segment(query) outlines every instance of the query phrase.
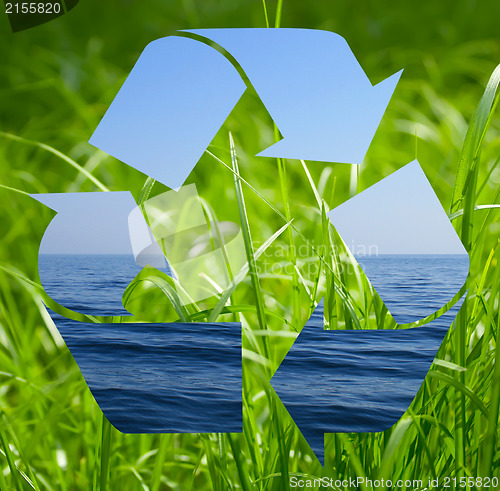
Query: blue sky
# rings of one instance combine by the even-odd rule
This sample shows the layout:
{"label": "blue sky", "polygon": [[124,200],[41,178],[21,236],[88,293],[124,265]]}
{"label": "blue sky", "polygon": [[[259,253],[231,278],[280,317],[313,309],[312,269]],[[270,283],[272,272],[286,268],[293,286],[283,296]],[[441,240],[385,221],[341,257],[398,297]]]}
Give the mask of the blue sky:
{"label": "blue sky", "polygon": [[97,192],[93,193],[76,193],[42,194],[31,196],[47,206],[58,212],[47,228],[40,246],[40,254],[132,254],[132,250],[129,233],[128,218],[130,212],[137,206],[130,192]]}
{"label": "blue sky", "polygon": [[418,162],[414,161],[329,212],[328,216],[348,247],[355,253],[361,249],[375,246],[379,254],[467,254],[459,238]]}

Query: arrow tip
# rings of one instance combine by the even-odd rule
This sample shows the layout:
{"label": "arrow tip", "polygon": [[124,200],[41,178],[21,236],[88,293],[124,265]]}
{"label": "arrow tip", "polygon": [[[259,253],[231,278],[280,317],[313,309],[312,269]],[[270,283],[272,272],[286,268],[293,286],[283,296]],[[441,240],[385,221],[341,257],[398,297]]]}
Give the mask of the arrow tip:
{"label": "arrow tip", "polygon": [[30,197],[38,201],[38,202],[59,213],[61,209],[63,202],[61,198],[61,194],[65,195],[70,193],[48,193],[44,194],[30,194]]}
{"label": "arrow tip", "polygon": [[381,90],[388,95],[387,103],[388,105],[389,100],[393,93],[399,81],[404,70],[402,69],[375,85],[374,88]]}
{"label": "arrow tip", "polygon": [[301,410],[287,405],[286,407],[294,420],[307,443],[322,466],[324,467],[324,433],[322,429],[319,429],[315,421],[308,421],[307,417],[298,415],[296,409]]}
{"label": "arrow tip", "polygon": [[[289,370],[290,357],[287,357],[282,363],[271,379],[271,384],[278,397],[302,434],[307,443],[323,467],[324,465],[324,428],[318,422],[316,413],[310,412],[301,399],[287,397],[288,387],[300,386],[300,379],[303,383],[308,374],[298,373],[293,369]],[[304,327],[298,337],[303,342],[307,343],[306,338],[308,339],[312,332],[323,329],[323,321],[319,322],[315,319],[310,320]]]}
{"label": "arrow tip", "polygon": [[313,452],[323,467],[325,466],[324,457],[324,433],[322,432],[315,433],[311,432],[303,431],[303,435],[310,447]]}
{"label": "arrow tip", "polygon": [[365,155],[402,74],[402,69],[381,82],[374,86],[370,84],[356,95],[356,101],[343,97],[341,92],[331,94],[335,99],[335,105],[328,97],[320,106],[313,98],[307,105],[307,123],[279,125],[282,131],[284,138],[256,155],[262,157],[297,159],[322,162],[334,162],[360,165],[363,161]]}

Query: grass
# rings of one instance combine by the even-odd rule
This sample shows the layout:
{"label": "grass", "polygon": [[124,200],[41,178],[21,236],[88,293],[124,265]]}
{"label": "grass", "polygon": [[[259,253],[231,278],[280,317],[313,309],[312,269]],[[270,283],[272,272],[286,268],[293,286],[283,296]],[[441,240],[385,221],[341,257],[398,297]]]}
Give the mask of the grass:
{"label": "grass", "polygon": [[[302,2],[242,2],[237,14],[229,4],[181,2],[170,7],[161,2],[138,6],[117,25],[114,8],[104,4],[96,18],[88,0],[60,20],[19,35],[0,46],[6,68],[0,71],[0,163],[1,169],[0,322],[0,489],[237,490],[288,490],[288,476],[313,476],[412,479],[451,476],[500,476],[499,416],[500,370],[496,346],[500,329],[499,164],[498,69],[500,47],[497,41],[496,5],[477,5],[472,13],[467,2],[458,1],[452,13],[430,1],[418,7],[379,1],[354,17],[350,5],[307,6]],[[140,205],[167,188],[85,144],[140,51],[150,40],[180,28],[251,25],[282,25],[332,29],[344,35],[374,83],[405,66],[406,70],[362,167],[355,173],[347,166],[252,157],[275,140],[275,126],[251,90],[244,96],[187,181],[196,182],[217,243],[219,221],[239,223],[245,236],[246,263],[240,271],[230,271],[235,281],[203,302],[182,303],[177,284],[151,270],[128,288],[124,300],[138,320],[241,321],[243,326],[243,434],[206,434],[124,435],[112,428],[99,410],[75,363],[45,311],[42,302],[74,319],[109,323],[110,318],[80,316],[50,302],[40,289],[37,272],[38,245],[52,214],[25,193],[130,190]],[[324,470],[320,465],[268,382],[323,294],[328,327],[341,329],[394,328],[393,320],[329,224],[325,213],[357,191],[364,189],[413,159],[418,142],[418,158],[471,256],[467,298],[414,402],[396,426],[380,434],[327,434]],[[158,307],[146,316],[144,304]],[[137,32],[137,36],[124,39],[123,32]]]}

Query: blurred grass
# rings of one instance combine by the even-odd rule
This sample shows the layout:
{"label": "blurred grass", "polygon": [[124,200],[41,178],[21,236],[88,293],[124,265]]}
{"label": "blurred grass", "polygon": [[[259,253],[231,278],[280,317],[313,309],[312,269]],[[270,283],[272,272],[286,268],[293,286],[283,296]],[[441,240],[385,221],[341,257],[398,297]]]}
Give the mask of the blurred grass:
{"label": "blurred grass", "polygon": [[[363,1],[355,6],[346,0],[333,3],[279,2],[223,2],[187,0],[107,3],[83,0],[68,15],[35,29],[11,35],[5,16],[0,16],[0,132],[1,201],[0,282],[0,489],[146,489],[287,490],[289,476],[313,476],[415,479],[439,476],[500,476],[499,425],[500,369],[496,348],[500,327],[499,211],[489,205],[497,205],[500,188],[500,118],[494,112],[498,72],[488,81],[500,60],[499,2],[463,0],[453,2]],[[247,232],[247,276],[238,286],[201,305],[177,310],[194,321],[239,319],[243,325],[243,370],[244,434],[205,434],[125,435],[114,430],[100,412],[75,363],[43,307],[37,272],[38,244],[53,214],[23,193],[130,190],[139,203],[167,189],[90,146],[86,142],[146,43],[179,29],[210,27],[263,27],[273,25],[334,30],[345,37],[373,84],[404,67],[404,74],[359,173],[348,166],[256,158],[252,157],[275,140],[274,126],[255,93],[247,92],[190,176],[218,220],[240,223]],[[390,328],[394,323],[364,277],[351,262],[324,214],[356,190],[361,191],[415,158],[415,153],[471,255],[468,296],[411,408],[394,428],[378,434],[338,434],[326,436],[326,464],[323,470],[268,382],[321,296],[325,294],[325,317],[330,328]],[[166,300],[156,315],[167,318],[178,313]],[[148,294],[165,298],[162,292],[149,288]],[[233,159],[228,133],[234,138]]]}

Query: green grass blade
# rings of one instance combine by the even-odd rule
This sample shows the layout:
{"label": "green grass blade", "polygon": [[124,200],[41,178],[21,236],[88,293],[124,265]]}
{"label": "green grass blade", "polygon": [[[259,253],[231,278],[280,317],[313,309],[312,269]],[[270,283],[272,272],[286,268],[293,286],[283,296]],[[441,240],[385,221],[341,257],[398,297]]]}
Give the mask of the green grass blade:
{"label": "green grass blade", "polygon": [[[267,328],[267,323],[264,308],[264,300],[260,285],[254,254],[250,229],[245,204],[243,193],[240,180],[235,177],[234,182],[236,190],[236,194],[241,223],[241,226],[251,281],[257,309],[257,316],[260,328],[263,330]],[[230,140],[231,158],[234,172],[239,176],[239,171],[234,142],[231,134],[229,135]],[[267,340],[265,339],[264,345],[265,355],[267,359],[268,353]]]}
{"label": "green grass blade", "polygon": [[452,198],[450,214],[455,213],[459,208],[465,196],[467,187],[467,182],[475,160],[480,152],[483,141],[491,119],[491,115],[497,100],[497,90],[500,83],[500,65],[498,65],[490,78],[483,96],[469,126],[465,139],[458,167]]}
{"label": "green grass blade", "polygon": [[100,181],[94,176],[76,162],[58,150],[50,146],[43,143],[31,140],[26,139],[15,135],[0,131],[0,135],[6,138],[25,144],[37,147],[47,151],[53,154],[61,159],[77,170],[80,173],[84,175],[98,187],[102,191],[109,191],[109,189]]}
{"label": "green grass blade", "polygon": [[109,470],[111,451],[111,430],[112,426],[107,419],[103,413],[102,418],[102,428],[101,451],[100,476],[99,481],[99,487],[100,491],[106,491],[108,487]]}
{"label": "green grass blade", "polygon": [[156,182],[153,178],[149,177],[148,177],[145,182],[144,186],[141,190],[137,203],[140,207],[142,205],[148,200],[154,186]]}

